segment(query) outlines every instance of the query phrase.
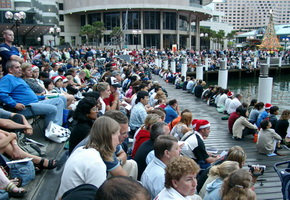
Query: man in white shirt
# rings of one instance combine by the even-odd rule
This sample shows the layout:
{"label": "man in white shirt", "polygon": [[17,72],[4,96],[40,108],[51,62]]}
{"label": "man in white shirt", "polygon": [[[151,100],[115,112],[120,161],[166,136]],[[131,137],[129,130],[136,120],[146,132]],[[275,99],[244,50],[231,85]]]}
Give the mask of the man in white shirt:
{"label": "man in white shirt", "polygon": [[167,164],[169,164],[172,159],[180,156],[180,150],[177,139],[175,137],[167,135],[160,135],[156,140],[154,143],[154,152],[155,156],[154,158],[149,164],[146,168],[141,177],[141,181],[144,187],[150,192],[152,197],[154,198],[164,187],[165,179],[165,169]]}
{"label": "man in white shirt", "polygon": [[236,111],[237,107],[239,107],[241,104],[241,100],[243,96],[241,94],[237,94],[235,98],[233,99],[229,105],[228,112],[228,114],[230,114]]}

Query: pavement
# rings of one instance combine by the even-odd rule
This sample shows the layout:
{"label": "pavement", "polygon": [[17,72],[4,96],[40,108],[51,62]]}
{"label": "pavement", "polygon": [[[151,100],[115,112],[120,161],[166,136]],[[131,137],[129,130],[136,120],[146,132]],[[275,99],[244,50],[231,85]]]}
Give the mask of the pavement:
{"label": "pavement", "polygon": [[255,191],[257,195],[257,200],[279,200],[283,199],[281,191],[281,183],[279,178],[276,172],[274,171],[273,166],[275,163],[290,160],[290,151],[284,148],[278,152],[282,154],[285,154],[285,156],[278,156],[268,157],[265,155],[258,154],[255,143],[253,141],[253,136],[246,137],[241,141],[233,140],[231,136],[228,131],[227,120],[221,120],[221,117],[225,116],[224,114],[218,113],[214,107],[210,107],[204,102],[193,95],[181,89],[176,89],[173,85],[162,80],[159,76],[153,75],[153,80],[157,81],[167,90],[168,94],[167,100],[176,99],[181,109],[179,110],[189,109],[193,114],[193,119],[205,119],[209,121],[211,125],[211,132],[209,136],[205,141],[206,148],[214,148],[219,150],[219,153],[224,150],[228,150],[231,146],[237,145],[241,146],[245,150],[247,157],[246,162],[244,166],[246,169],[248,165],[258,164],[267,166],[263,176],[259,177],[257,182],[255,185]]}

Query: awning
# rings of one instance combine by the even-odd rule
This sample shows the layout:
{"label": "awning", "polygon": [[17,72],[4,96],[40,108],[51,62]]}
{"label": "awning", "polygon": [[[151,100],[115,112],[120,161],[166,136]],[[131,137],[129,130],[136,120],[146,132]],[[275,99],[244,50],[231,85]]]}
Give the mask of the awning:
{"label": "awning", "polygon": [[[36,36],[34,37],[42,36],[48,33],[50,27],[54,27],[51,25],[31,24],[20,24],[18,31],[19,31],[19,36],[23,36],[25,37],[29,36],[31,37]],[[0,24],[0,33],[1,33],[6,29],[12,29],[14,32],[15,38],[16,36],[16,28],[15,24],[9,23],[11,24]]]}

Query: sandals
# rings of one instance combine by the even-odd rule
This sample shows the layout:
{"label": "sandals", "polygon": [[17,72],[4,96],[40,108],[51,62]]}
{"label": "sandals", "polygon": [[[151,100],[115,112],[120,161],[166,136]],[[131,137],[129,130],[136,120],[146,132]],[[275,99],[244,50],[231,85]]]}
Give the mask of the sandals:
{"label": "sandals", "polygon": [[10,182],[6,187],[6,189],[5,189],[9,194],[10,197],[16,197],[14,198],[22,197],[28,192],[23,188],[18,188],[14,183]]}
{"label": "sandals", "polygon": [[37,167],[39,171],[42,171],[44,169],[54,169],[57,165],[57,164],[56,160],[50,160],[48,161],[48,165],[46,166],[44,166],[44,162],[45,160],[43,157],[40,162],[36,164],[35,163],[35,167]]}
{"label": "sandals", "polygon": [[22,178],[20,177],[16,177],[12,179],[9,180],[16,185],[18,187],[20,187],[22,184]]}

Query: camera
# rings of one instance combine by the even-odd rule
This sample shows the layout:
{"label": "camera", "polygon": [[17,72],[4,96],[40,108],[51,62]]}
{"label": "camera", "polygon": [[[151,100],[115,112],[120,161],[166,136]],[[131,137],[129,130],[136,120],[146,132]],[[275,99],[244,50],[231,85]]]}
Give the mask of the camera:
{"label": "camera", "polygon": [[[248,165],[248,167],[250,168],[250,172],[254,175],[252,176],[258,176],[263,175],[266,168],[266,166],[264,165]],[[255,168],[258,168],[259,170],[260,171],[255,171]]]}

